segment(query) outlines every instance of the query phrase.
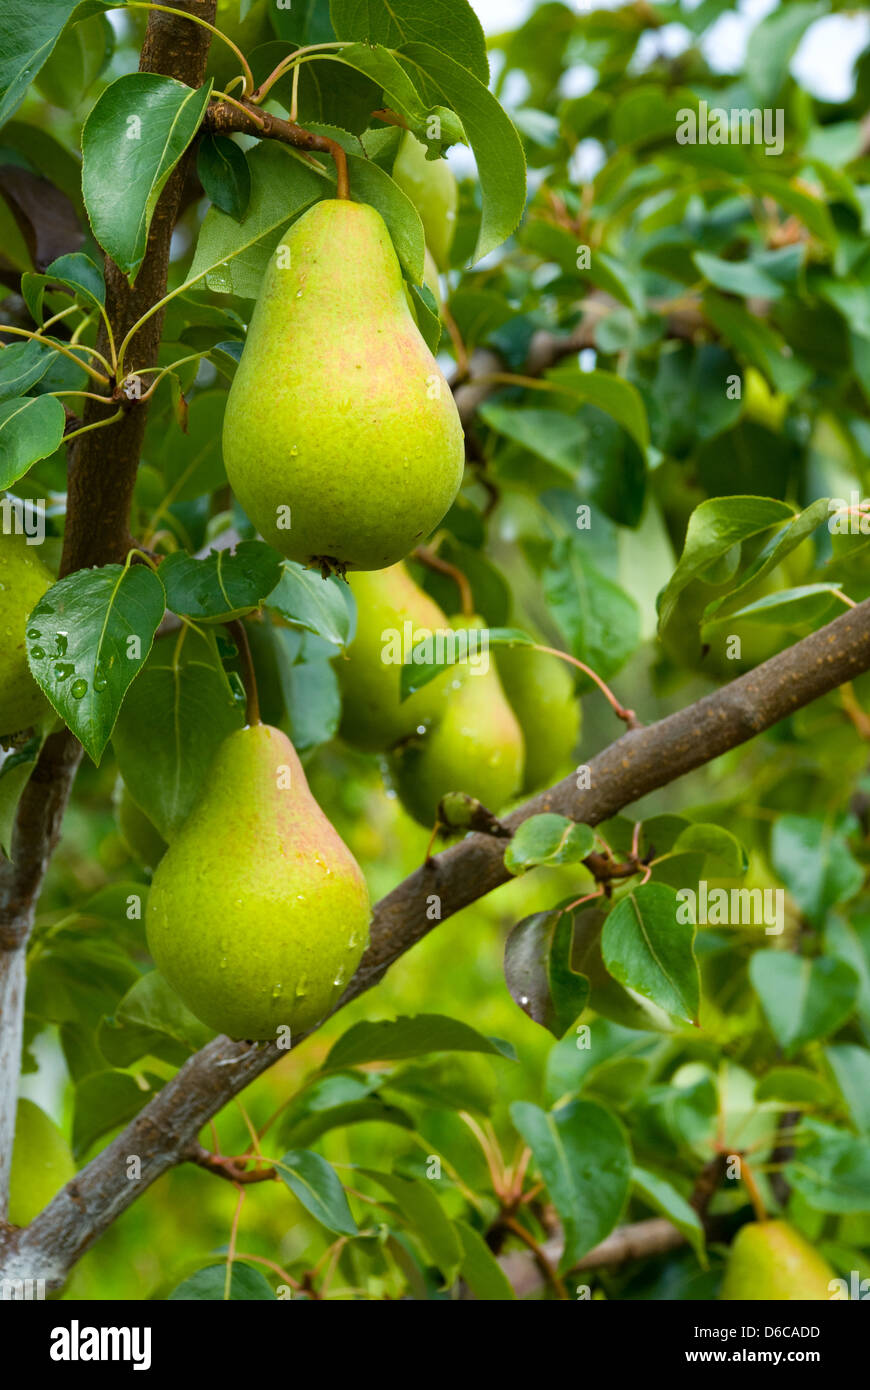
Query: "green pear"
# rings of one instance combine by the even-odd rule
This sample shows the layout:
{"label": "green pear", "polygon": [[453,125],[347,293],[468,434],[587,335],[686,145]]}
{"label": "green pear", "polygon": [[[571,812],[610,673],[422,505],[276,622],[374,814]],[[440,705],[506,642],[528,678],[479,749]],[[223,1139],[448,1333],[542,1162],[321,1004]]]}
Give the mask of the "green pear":
{"label": "green pear", "polygon": [[48,709],[47,703],[28,668],[25,649],[25,632],[27,616],[54,581],[53,577],[23,536],[0,531],[0,735],[13,734],[34,724]]}
{"label": "green pear", "polygon": [[283,237],[265,272],[239,366],[229,393],[223,428],[223,449],[228,477],[241,505],[269,543],[293,560],[336,570],[386,568],[403,557],[438,525],[459,490],[464,464],[464,435],[451,392],[408,309],[399,264],[384,221],[372,207],[345,200],[323,200],[300,217]]}
{"label": "green pear", "polygon": [[236,1039],[273,1040],[283,1026],[295,1035],[317,1024],[344,990],[367,944],[371,906],[360,867],[314,800],[294,747],[280,730],[259,723],[231,733],[218,750],[197,803],[155,871],[147,905],[146,936],[155,964],[192,1012],[207,1025]]}
{"label": "green pear", "polygon": [[458,201],[458,185],[448,162],[442,158],[431,161],[427,159],[425,146],[411,132],[405,132],[394,163],[393,179],[416,207],[422,221],[426,242],[439,269],[447,270],[449,261],[449,255],[455,232]]}
{"label": "green pear", "polygon": [[765,426],[776,434],[782,429],[788,409],[788,400],[783,394],[771,391],[764,376],[752,366],[746,368],[744,379],[745,394],[744,401],[744,411],[747,417]]}
{"label": "green pear", "polygon": [[443,712],[450,681],[449,671],[435,678],[401,703],[399,698],[402,667],[395,659],[399,642],[404,646],[412,646],[415,633],[424,636],[449,629],[450,623],[438,605],[413,581],[403,562],[383,570],[353,573],[347,578],[357,603],[357,630],[346,657],[335,662],[343,699],[341,734],[350,744],[369,751],[385,751],[435,722]]}
{"label": "green pear", "polygon": [[27,1099],[20,1099],[18,1103],[9,1190],[9,1222],[20,1227],[29,1224],[76,1173],[76,1167],[67,1139],[59,1128],[39,1106]]}
{"label": "green pear", "polygon": [[581,712],[567,665],[560,659],[524,646],[497,648],[498,671],[506,694],[522,729],[525,745],[525,768],[522,791],[532,792],[549,785],[566,770],[575,751],[581,725]]}
{"label": "green pear", "polygon": [[121,835],[132,856],[146,869],[154,869],[166,851],[167,843],[149,818],[140,808],[134,800],[125,784],[120,781],[116,796],[116,817]]}
{"label": "green pear", "polygon": [[[450,669],[452,677],[441,718],[422,736],[413,738],[390,757],[390,768],[398,795],[406,809],[422,826],[434,826],[438,804],[448,792],[463,792],[479,800],[490,812],[497,813],[522,785],[524,758],[523,734],[506,697],[490,651],[488,666],[457,665]],[[455,619],[456,627],[481,626],[479,619]]]}
{"label": "green pear", "polygon": [[831,1299],[830,1281],[837,1279],[835,1272],[806,1239],[784,1220],[769,1220],[762,1222],[752,1222],[742,1227],[731,1245],[719,1297],[726,1301],[756,1300],[775,1301],[822,1301]]}

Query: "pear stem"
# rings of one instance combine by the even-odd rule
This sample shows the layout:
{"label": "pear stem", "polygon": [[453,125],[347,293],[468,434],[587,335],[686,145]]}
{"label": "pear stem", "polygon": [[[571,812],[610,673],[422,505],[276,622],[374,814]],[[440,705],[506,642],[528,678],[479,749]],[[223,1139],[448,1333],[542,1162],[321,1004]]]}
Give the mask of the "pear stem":
{"label": "pear stem", "polygon": [[416,548],[412,553],[412,557],[434,572],[443,574],[453,580],[459,592],[460,598],[461,610],[463,617],[471,617],[474,613],[474,606],[472,592],[468,579],[460,569],[439,556],[430,548],[423,546]]}
{"label": "pear stem", "polygon": [[246,718],[248,726],[255,726],[261,723],[256,677],[249,643],[244,625],[241,620],[233,620],[226,625],[239,649],[242,679],[247,698],[246,709]]}
{"label": "pear stem", "polygon": [[203,124],[204,128],[214,133],[227,133],[236,132],[267,139],[275,139],[301,149],[328,153],[333,159],[336,169],[336,196],[340,199],[349,199],[349,179],[346,153],[338,141],[305,129],[294,122],[285,120],[254,106],[243,97],[231,102],[225,98],[212,103],[207,110]]}

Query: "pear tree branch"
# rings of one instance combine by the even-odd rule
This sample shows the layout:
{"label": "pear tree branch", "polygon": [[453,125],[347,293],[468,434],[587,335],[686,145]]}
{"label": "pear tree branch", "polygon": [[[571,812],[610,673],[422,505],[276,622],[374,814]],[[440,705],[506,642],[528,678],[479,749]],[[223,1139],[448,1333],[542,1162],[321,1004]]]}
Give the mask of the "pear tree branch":
{"label": "pear tree branch", "polygon": [[213,134],[241,133],[263,139],[274,139],[309,152],[315,151],[328,153],[335,163],[337,179],[336,196],[341,199],[349,198],[349,185],[346,152],[337,141],[306,129],[294,122],[283,119],[259,108],[244,100],[228,100],[224,98],[210,104],[204,118],[203,129]]}
{"label": "pear tree branch", "polygon": [[[13,1140],[22,1037],[24,954],[45,872],[60,835],[63,814],[83,751],[77,740],[66,729],[47,740],[19,804],[10,861],[0,856],[0,1217],[5,1216]],[[84,404],[84,429],[70,447],[68,500],[61,576],[83,568],[123,562],[130,546],[129,515],[146,422],[147,406],[129,401],[113,423],[109,419],[117,404],[89,397]],[[165,294],[172,238],[190,158],[188,151],[169,178],[154,212],[143,266],[133,287],[109,258],[105,257],[106,310],[96,344],[97,351],[111,358],[114,344]],[[151,12],[140,57],[140,70],[174,77],[195,89],[203,83],[210,32],[175,13]],[[137,359],[143,366],[156,365],[163,315],[155,314],[135,336]],[[213,24],[217,0],[178,0],[176,7]]]}
{"label": "pear tree branch", "polygon": [[[745,743],[796,711],[870,669],[870,600],[865,600],[831,623],[738,679],[657,723],[629,731],[590,761],[582,789],[572,775],[524,804],[505,819],[511,830],[536,813],[556,812],[594,826],[641,798]],[[0,1278],[45,1278],[48,1288],[60,1288],[73,1265],[98,1238],[157,1178],[184,1161],[198,1161],[198,1133],[232,1098],[287,1053],[275,1044],[256,1046],[218,1037],[192,1057],[127,1127],[81,1171],[26,1228],[0,1227]],[[431,859],[378,903],[374,912],[370,945],[338,1008],[374,986],[393,963],[439,923],[508,880],[500,841],[475,833]],[[129,1157],[139,1158],[141,1178],[129,1179]],[[438,915],[431,914],[433,898],[438,902]]]}

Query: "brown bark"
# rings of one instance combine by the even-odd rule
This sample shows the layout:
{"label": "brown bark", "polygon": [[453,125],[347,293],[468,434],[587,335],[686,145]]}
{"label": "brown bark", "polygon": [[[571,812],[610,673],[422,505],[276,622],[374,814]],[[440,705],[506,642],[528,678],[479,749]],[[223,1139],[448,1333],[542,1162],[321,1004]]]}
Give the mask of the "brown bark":
{"label": "brown bark", "polygon": [[[646,794],[673,781],[762,732],[800,708],[870,668],[870,603],[869,599],[828,625],[729,685],[656,724],[630,731],[589,762],[590,789],[579,791],[572,776],[523,805],[506,820],[512,828],[541,811],[556,811],[594,826]],[[131,1124],[79,1174],[25,1230],[0,1227],[0,1278],[46,1278],[49,1287],[58,1288],[75,1261],[154,1180],[190,1156],[202,1126],[239,1092],[286,1053],[273,1044],[259,1047],[218,1038],[189,1060]],[[503,862],[504,842],[476,833],[442,853],[391,891],[375,908],[370,946],[338,1007],[374,986],[393,962],[442,921],[508,879]],[[126,1160],[133,1154],[141,1159],[141,1179],[129,1180]]]}

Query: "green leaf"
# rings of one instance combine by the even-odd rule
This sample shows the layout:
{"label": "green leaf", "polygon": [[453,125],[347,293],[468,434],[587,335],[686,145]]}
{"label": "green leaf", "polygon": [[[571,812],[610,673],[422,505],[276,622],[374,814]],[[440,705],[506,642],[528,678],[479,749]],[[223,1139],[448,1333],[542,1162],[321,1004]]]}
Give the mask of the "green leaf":
{"label": "green leaf", "polygon": [[747,298],[754,296],[771,299],[777,298],[784,293],[784,287],[752,261],[727,261],[705,252],[694,252],[692,258],[703,276],[718,289]]}
{"label": "green leaf", "polygon": [[30,614],[26,634],[28,664],[36,682],[97,765],[113,731],[126,691],[145,663],[165,610],[165,593],[159,578],[146,565],[108,565],[101,568],[79,571],[60,580],[49,589]]}
{"label": "green leaf", "polygon": [[504,965],[506,982],[513,1001],[536,1022],[545,1027],[557,1038],[561,1038],[588,1005],[591,984],[584,975],[572,970],[573,917],[570,913],[554,910],[535,914],[522,920],[510,932],[505,947]]}
{"label": "green leaf", "polygon": [[241,221],[247,210],[251,193],[251,175],[244,152],[231,138],[207,133],[200,142],[197,152],[197,172],[206,195],[214,206],[237,222]]}
{"label": "green leaf", "polygon": [[378,1060],[400,1060],[431,1052],[450,1051],[482,1052],[515,1060],[513,1049],[508,1043],[485,1037],[464,1022],[435,1014],[421,1014],[413,1017],[401,1017],[394,1020],[363,1021],[352,1026],[333,1046],[320,1070],[331,1071]]}
{"label": "green leaf", "polygon": [[48,395],[22,397],[4,401],[0,406],[0,490],[8,488],[28,471],[33,463],[54,453],[62,441],[65,425],[65,415],[60,400]]}
{"label": "green leaf", "polygon": [[566,817],[549,813],[532,816],[518,827],[505,853],[505,865],[512,874],[519,874],[539,865],[579,863],[593,850],[594,834],[590,827],[573,821]]}
{"label": "green leaf", "polygon": [[29,273],[22,276],[21,291],[33,319],[39,326],[44,322],[43,302],[46,289],[60,285],[72,291],[74,298],[87,309],[98,309],[105,304],[105,283],[101,269],[87,256],[81,253],[74,253],[59,257],[49,265],[43,274]]}
{"label": "green leaf", "polygon": [[591,404],[609,415],[629,434],[644,454],[649,444],[649,428],[643,398],[632,383],[612,373],[600,370],[585,372],[574,366],[562,365],[547,372],[544,378],[579,401]]}
{"label": "green leaf", "polygon": [[443,641],[439,642],[439,633],[430,634],[422,638],[411,654],[412,660],[404,662],[400,675],[400,700],[403,700],[427,684],[442,672],[457,664],[468,664],[474,672],[487,670],[487,654],[490,646],[507,645],[533,645],[533,639],[518,629],[499,628],[477,629],[479,628],[448,628],[443,634]]}
{"label": "green leaf", "polygon": [[688,826],[679,833],[672,847],[674,853],[701,853],[705,856],[702,876],[706,878],[738,878],[746,874],[747,856],[741,844],[734,835],[723,827],[712,823],[696,823]]}
{"label": "green leaf", "polygon": [[701,503],[691,514],[681,557],[668,585],[659,598],[659,631],[663,630],[673,615],[679,595],[694,579],[709,575],[717,562],[726,559],[738,544],[775,526],[793,519],[793,513],[789,505],[772,498],[739,496],[712,499]]}
{"label": "green leaf", "polygon": [[247,210],[239,223],[215,207],[208,211],[201,225],[192,264],[187,279],[189,285],[203,278],[210,291],[257,299],[263,272],[284,231],[291,221],[319,198],[330,193],[329,181],[276,141],[263,141],[246,156],[251,179],[251,192]]}
{"label": "green leaf", "polygon": [[769,950],[755,952],[750,961],[750,977],[774,1035],[788,1056],[794,1056],[806,1043],[831,1035],[846,1021],[855,1007],[859,983],[857,974],[847,963],[828,957],[806,959],[788,952]]}
{"label": "green leaf", "polygon": [[404,118],[409,129],[425,133],[427,108],[415,86],[392,52],[380,45],[364,44],[351,44],[335,53],[337,60],[367,76],[381,88],[384,98],[384,104]]}
{"label": "green leaf", "polygon": [[280,614],[285,621],[295,627],[315,634],[334,647],[343,650],[352,638],[354,623],[354,608],[345,600],[345,594],[350,592],[347,585],[333,577],[324,580],[320,575],[292,561],[285,561],[278,582],[268,595],[267,606]]}
{"label": "green leaf", "polygon": [[775,822],[771,838],[771,858],[774,867],[803,913],[814,923],[820,925],[831,907],[854,897],[864,882],[864,870],[851,853],[844,833],[821,816],[781,815]]}
{"label": "green leaf", "polygon": [[87,0],[80,4],[75,0],[41,0],[36,8],[29,0],[4,0],[0,22],[0,126],[4,123],[20,104],[28,87],[47,60],[67,22],[73,17],[80,19],[110,7],[101,0]]}
{"label": "green leaf", "polygon": [[585,450],[588,446],[588,430],[582,422],[570,415],[554,410],[541,410],[508,404],[502,401],[485,401],[476,413],[490,428],[554,466],[572,480],[577,477]]}
{"label": "green leaf", "polygon": [[823,1079],[815,1073],[800,1067],[774,1067],[759,1080],[756,1089],[756,1099],[760,1102],[773,1100],[796,1106],[808,1106],[813,1108],[830,1103],[831,1089]]}
{"label": "green leaf", "polygon": [[360,1123],[384,1123],[408,1130],[414,1129],[414,1121],[405,1111],[371,1092],[380,1084],[381,1077],[354,1073],[329,1075],[317,1078],[294,1098],[283,1118],[281,1128],[281,1140],[296,1148],[309,1147],[326,1132]]}
{"label": "green leaf", "polygon": [[693,951],[694,924],[677,921],[677,898],[673,890],[664,884],[650,883],[631,891],[610,911],[602,935],[602,953],[607,970],[619,983],[649,999],[673,1018],[697,1022],[700,997],[699,974]]}
{"label": "green leaf", "polygon": [[490,80],[484,32],[473,8],[466,0],[330,0],[330,12],[333,28],[338,39],[363,40],[393,49],[412,42],[428,45],[451,57],[471,72],[485,85]]}
{"label": "green leaf", "polygon": [[188,628],[158,640],[144,668],[128,694],[113,734],[113,745],[121,774],[135,801],[167,840],[180,828],[195,803],[210,764],[222,740],[245,723],[243,710],[234,700],[211,633],[201,635]]}
{"label": "green leaf", "polygon": [[785,1181],[815,1210],[845,1214],[870,1211],[870,1137],[858,1137],[821,1121],[805,1118],[797,1132],[795,1157],[784,1168]]}
{"label": "green leaf", "polygon": [[579,1099],[548,1113],[529,1102],[515,1102],[509,1107],[512,1121],[531,1151],[564,1228],[565,1246],[559,1269],[566,1272],[610,1233],[618,1221],[628,1195],[632,1163],[627,1138],[621,1125],[602,1105]]}
{"label": "green leaf", "polygon": [[751,314],[743,306],[712,291],[708,291],[703,298],[704,311],[714,326],[735,351],[763,372],[772,388],[790,397],[795,395],[808,384],[812,376],[811,368],[794,356],[784,353],[782,339],[767,322]]}
{"label": "green leaf", "polygon": [[[110,1131],[130,1121],[153,1096],[153,1091],[139,1085],[134,1077],[122,1072],[108,1071],[90,1073],[77,1084],[75,1091],[72,1144],[75,1158],[81,1158],[95,1141]],[[157,1090],[162,1083],[155,1077],[149,1077]]]}
{"label": "green leaf", "polygon": [[117,78],[102,94],[90,112],[82,132],[82,185],[87,212],[97,241],[132,282],[142,263],[153,212],[166,181],[199,127],[210,96],[211,82],[196,91],[176,79],[142,71]]}
{"label": "green leaf", "polygon": [[497,1259],[479,1232],[465,1221],[460,1219],[454,1222],[454,1227],[462,1246],[462,1257],[459,1273],[477,1299],[489,1301],[513,1301],[516,1297],[512,1286]]}
{"label": "green leaf", "polygon": [[115,47],[115,32],[107,16],[99,14],[67,26],[59,41],[38,74],[35,84],[37,89],[54,107],[73,111],[84,98],[112,55]]}
{"label": "green leaf", "polygon": [[19,801],[32,773],[44,742],[45,733],[32,737],[21,747],[0,755],[0,851],[11,860],[11,844]]}
{"label": "green leaf", "polygon": [[181,502],[192,501],[227,484],[221,446],[222,424],[227,401],[227,391],[215,389],[199,392],[193,397],[188,410],[186,433],[166,428],[165,420],[160,421],[161,443],[149,458],[161,471],[167,487],[158,515],[164,514],[172,506]]}
{"label": "green leaf", "polygon": [[160,577],[166,590],[166,605],[172,611],[199,621],[223,623],[252,612],[262,604],[278,582],[281,570],[281,557],[262,541],[240,541],[234,551],[214,550],[201,559],[179,551],[165,558],[160,564]]}
{"label": "green leaf", "polygon": [[[280,658],[280,684],[287,714],[289,735],[294,746],[300,753],[329,741],[337,731],[341,715],[341,696],[333,663],[334,649],[319,637],[304,631],[300,653],[294,661]],[[286,638],[299,637],[293,632],[284,632]]]}
{"label": "green leaf", "polygon": [[435,1194],[435,1180],[412,1181],[393,1173],[382,1173],[367,1169],[361,1169],[367,1177],[390,1193],[410,1228],[444,1276],[445,1283],[452,1283],[458,1271],[463,1255],[463,1247],[458,1235]]}
{"label": "green leaf", "polygon": [[453,110],[460,119],[475,157],[481,190],[482,213],[474,260],[478,261],[505,241],[518,225],[525,203],[525,162],[521,141],[509,118],[486,86],[457,62],[427,44],[411,43],[402,49],[401,58],[410,68],[426,97],[434,104],[441,104]]}
{"label": "green leaf", "polygon": [[655,1210],[668,1219],[685,1237],[697,1256],[703,1268],[707,1267],[704,1231],[699,1216],[674,1186],[656,1174],[636,1165],[632,1171],[632,1184],[635,1192]]}
{"label": "green leaf", "polygon": [[45,375],[55,355],[53,351],[44,345],[33,340],[0,345],[0,402],[23,396]]}
{"label": "green leaf", "polygon": [[179,1043],[189,1052],[196,1052],[214,1037],[215,1033],[194,1016],[159,972],[153,970],[141,977],[123,997],[114,1011],[114,1019],[117,1024],[167,1036]]}
{"label": "green leaf", "polygon": [[853,1044],[843,1043],[826,1047],[825,1054],[841,1094],[847,1105],[856,1128],[864,1134],[870,1133],[870,1050]]}
{"label": "green leaf", "polygon": [[258,1270],[238,1261],[234,1261],[230,1272],[229,1289],[227,1293],[227,1270],[225,1264],[212,1265],[201,1269],[177,1286],[168,1296],[167,1301],[223,1301],[227,1299],[234,1301],[276,1301],[276,1295],[262,1273]]}
{"label": "green leaf", "polygon": [[746,54],[746,78],[760,105],[772,105],[788,75],[790,61],[807,28],[817,19],[828,13],[828,5],[824,3],[792,3],[775,8],[773,13],[767,14],[756,26],[749,37]]}
{"label": "green leaf", "polygon": [[563,537],[552,546],[542,577],[545,596],[553,617],[565,635],[571,653],[595,671],[601,679],[607,680],[618,671],[636,648],[640,638],[640,614],[636,603],[623,589],[600,571],[585,554],[582,546],[570,537]]}
{"label": "green leaf", "polygon": [[353,1236],[357,1234],[358,1228],[349,1207],[344,1189],[333,1167],[321,1156],[308,1150],[289,1150],[276,1165],[281,1178],[301,1203],[326,1229],[341,1235]]}

